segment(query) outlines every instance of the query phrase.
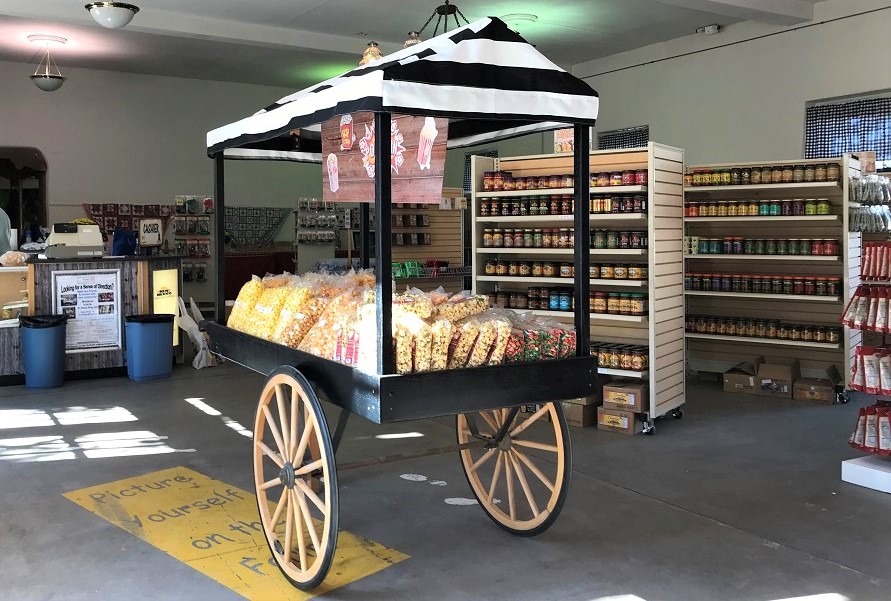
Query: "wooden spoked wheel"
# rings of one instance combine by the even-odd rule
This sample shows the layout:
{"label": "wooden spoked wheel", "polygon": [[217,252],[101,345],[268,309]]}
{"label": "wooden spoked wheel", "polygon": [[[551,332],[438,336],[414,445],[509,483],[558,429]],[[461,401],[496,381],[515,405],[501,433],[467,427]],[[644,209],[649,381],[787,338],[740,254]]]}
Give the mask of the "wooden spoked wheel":
{"label": "wooden spoked wheel", "polygon": [[268,377],[261,394],[255,421],[253,457],[256,493],[261,522],[273,557],[284,575],[299,589],[310,590],[322,583],[330,567],[337,541],[339,508],[336,469],[333,450],[326,422],[319,400],[308,381],[293,367],[280,367]]}
{"label": "wooden spoked wheel", "polygon": [[518,414],[508,426],[507,435],[498,444],[495,437],[510,414],[510,408],[457,415],[457,436],[460,444],[482,440],[485,445],[461,450],[460,455],[465,474],[477,500],[489,517],[505,530],[520,536],[534,536],[548,529],[559,515],[567,494],[571,470],[571,453],[568,429],[560,403],[549,403],[533,414]]}

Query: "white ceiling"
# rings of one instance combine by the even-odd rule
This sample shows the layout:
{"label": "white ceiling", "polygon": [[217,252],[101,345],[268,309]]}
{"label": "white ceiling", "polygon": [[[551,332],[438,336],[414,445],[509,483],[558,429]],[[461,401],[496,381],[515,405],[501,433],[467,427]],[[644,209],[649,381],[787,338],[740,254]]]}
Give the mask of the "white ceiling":
{"label": "white ceiling", "polygon": [[[368,40],[378,40],[385,54],[400,49],[408,31],[422,27],[440,0],[250,0],[127,0],[143,8],[126,30],[106,30],[93,23],[81,0],[0,0],[0,60],[38,63],[37,49],[26,41],[27,34],[46,33],[68,37],[70,42],[54,54],[60,67],[82,67],[281,86],[298,89],[353,67]],[[470,22],[480,17],[530,12],[540,17],[535,24],[519,24],[519,32],[551,59],[565,67],[580,62],[694,33],[696,28],[713,23],[725,25],[747,18],[787,25],[810,20],[814,0],[565,0],[547,2],[523,0],[454,0]],[[424,40],[432,35],[435,19],[424,32]]]}

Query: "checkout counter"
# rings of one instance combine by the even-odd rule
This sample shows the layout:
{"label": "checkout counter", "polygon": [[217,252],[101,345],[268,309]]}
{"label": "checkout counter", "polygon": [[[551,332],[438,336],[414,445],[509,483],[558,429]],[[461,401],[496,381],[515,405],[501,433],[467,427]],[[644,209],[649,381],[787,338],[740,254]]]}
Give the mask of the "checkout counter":
{"label": "checkout counter", "polygon": [[[78,256],[76,248],[70,248],[74,256],[63,258],[31,258],[25,267],[0,268],[0,301],[11,295],[16,299],[21,299],[20,290],[27,290],[27,315],[65,314],[69,316],[66,335],[66,377],[90,377],[126,374],[124,328],[124,316],[151,313],[177,313],[177,302],[182,285],[181,257],[168,255],[111,257]],[[24,381],[19,330],[16,322],[0,328],[0,385],[19,384]],[[173,344],[181,355],[178,328],[174,328]],[[14,293],[7,284],[14,284]]]}

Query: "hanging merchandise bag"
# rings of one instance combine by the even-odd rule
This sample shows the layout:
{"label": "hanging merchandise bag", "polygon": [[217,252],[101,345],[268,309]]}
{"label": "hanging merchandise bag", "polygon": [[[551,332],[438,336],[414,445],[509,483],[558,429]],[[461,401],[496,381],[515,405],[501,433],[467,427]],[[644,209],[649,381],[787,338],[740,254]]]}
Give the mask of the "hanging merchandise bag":
{"label": "hanging merchandise bag", "polygon": [[[201,331],[195,318],[189,314],[182,298],[178,298],[179,311],[178,322],[179,326],[188,336],[195,354],[191,365],[196,369],[201,369],[207,367],[213,367],[219,364],[219,359],[209,351],[208,338],[206,333]],[[190,299],[192,305],[193,313],[197,315],[200,322],[201,314],[194,302],[194,300]]]}

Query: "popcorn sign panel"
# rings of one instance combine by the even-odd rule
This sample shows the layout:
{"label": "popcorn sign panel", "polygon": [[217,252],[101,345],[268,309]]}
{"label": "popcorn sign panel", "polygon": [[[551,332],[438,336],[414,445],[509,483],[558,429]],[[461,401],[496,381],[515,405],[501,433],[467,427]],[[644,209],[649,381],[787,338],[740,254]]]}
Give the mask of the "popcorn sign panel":
{"label": "popcorn sign panel", "polygon": [[[446,149],[448,120],[430,117],[395,115],[391,120],[391,149],[392,201],[431,204],[439,204],[441,199]],[[374,154],[374,114],[369,111],[336,117],[322,124],[322,154],[324,158],[323,183],[323,200],[342,202],[372,202],[374,198],[374,175],[377,158]]]}

